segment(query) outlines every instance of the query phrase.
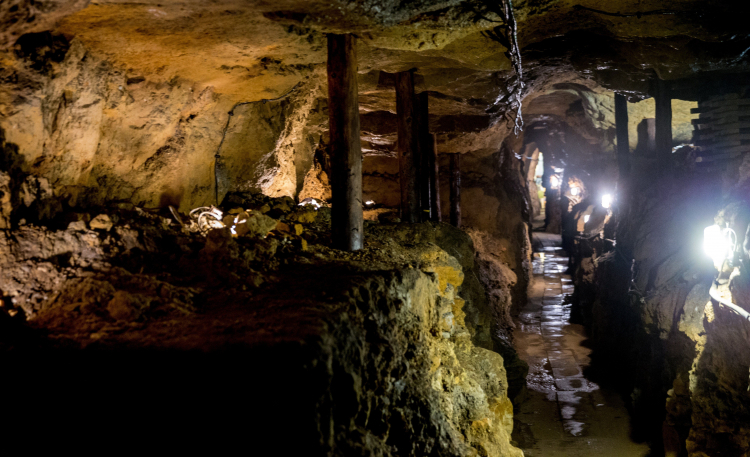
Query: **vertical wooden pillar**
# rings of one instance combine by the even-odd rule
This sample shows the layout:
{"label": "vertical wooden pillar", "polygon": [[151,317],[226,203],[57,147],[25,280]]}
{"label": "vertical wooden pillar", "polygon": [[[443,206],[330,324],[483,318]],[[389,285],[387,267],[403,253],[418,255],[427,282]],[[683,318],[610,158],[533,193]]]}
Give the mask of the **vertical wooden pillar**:
{"label": "vertical wooden pillar", "polygon": [[432,139],[429,130],[429,95],[426,91],[416,95],[415,114],[415,127],[417,142],[417,153],[419,166],[417,172],[417,177],[419,185],[418,191],[420,200],[420,220],[432,220],[431,207],[431,200],[432,196],[430,191],[431,163],[431,143]]}
{"label": "vertical wooden pillar", "polygon": [[461,203],[460,192],[461,186],[460,163],[460,154],[454,153],[449,155],[450,159],[450,224],[460,228],[461,224]]}
{"label": "vertical wooden pillar", "polygon": [[429,135],[430,140],[428,144],[429,148],[426,155],[429,157],[429,166],[427,170],[429,177],[429,187],[431,210],[431,220],[437,222],[441,222],[442,220],[440,196],[439,173],[439,163],[437,153],[437,141],[435,133]]}
{"label": "vertical wooden pillar", "polygon": [[357,81],[356,38],[349,34],[342,35],[328,34],[328,103],[332,178],[331,176],[332,199],[332,239],[334,247],[344,250],[356,251],[363,247],[362,169]]}
{"label": "vertical wooden pillar", "polygon": [[672,150],[672,127],[671,92],[667,82],[656,77],[654,81],[655,117],[655,141],[657,161],[661,170],[665,171],[669,166]]}
{"label": "vertical wooden pillar", "polygon": [[414,127],[414,90],[413,75],[411,71],[396,73],[396,92],[398,127],[398,142],[399,170],[401,193],[401,219],[406,222],[418,222],[420,217],[418,172],[419,168],[416,133]]}
{"label": "vertical wooden pillar", "polygon": [[628,103],[626,98],[623,94],[615,93],[615,118],[616,128],[617,150],[617,157],[619,168],[620,179],[626,179],[630,171],[630,154],[629,143],[628,120]]}

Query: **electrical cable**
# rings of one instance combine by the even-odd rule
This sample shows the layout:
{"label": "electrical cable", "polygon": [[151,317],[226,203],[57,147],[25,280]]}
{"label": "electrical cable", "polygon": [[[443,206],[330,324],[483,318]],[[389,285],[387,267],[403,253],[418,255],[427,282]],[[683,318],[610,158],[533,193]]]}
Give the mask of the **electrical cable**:
{"label": "electrical cable", "polygon": [[[507,97],[500,93],[494,104],[498,105],[507,98],[507,104],[510,109],[505,111],[503,117],[513,124],[515,134],[523,130],[522,102],[525,85],[523,78],[523,71],[521,54],[518,42],[518,27],[514,12],[512,0],[500,0],[499,4],[494,0],[482,0],[483,11],[474,11],[478,18],[491,22],[503,22],[502,26],[495,27],[491,30],[482,32],[483,35],[503,45],[507,50],[506,54],[510,60],[516,75],[515,81],[509,83]],[[485,16],[484,11],[490,12],[498,16],[503,21],[497,21],[489,19]],[[515,109],[515,118],[510,114]]]}
{"label": "electrical cable", "polygon": [[709,292],[710,297],[717,302],[722,305],[728,308],[746,320],[750,321],[750,313],[732,302],[728,300],[721,298],[717,286],[716,281],[714,281]]}

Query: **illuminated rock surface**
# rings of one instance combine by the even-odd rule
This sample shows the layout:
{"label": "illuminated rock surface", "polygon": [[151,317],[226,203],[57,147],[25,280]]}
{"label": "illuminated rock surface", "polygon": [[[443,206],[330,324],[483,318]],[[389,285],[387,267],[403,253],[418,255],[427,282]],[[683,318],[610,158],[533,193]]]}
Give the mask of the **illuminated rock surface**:
{"label": "illuminated rock surface", "polygon": [[[485,7],[489,0],[319,0],[237,1],[5,0],[0,9],[0,340],[31,386],[48,392],[50,376],[73,374],[66,386],[100,409],[95,393],[120,394],[132,412],[159,404],[141,373],[161,379],[173,417],[193,417],[183,399],[200,391],[195,410],[214,410],[201,419],[234,416],[225,405],[239,404],[242,411],[272,411],[252,436],[274,435],[272,455],[521,455],[511,439],[513,408],[525,414],[527,366],[513,346],[524,313],[534,311],[531,232],[543,206],[529,161],[536,150],[544,155],[549,231],[563,234],[576,286],[573,315],[586,325],[596,355],[623,363],[610,369],[636,422],[634,438],[679,456],[738,456],[748,452],[747,325],[704,304],[712,273],[693,252],[699,232],[716,215],[745,237],[749,161],[740,157],[720,176],[705,177],[696,161],[702,145],[677,148],[668,160],[676,174],[668,179],[656,173],[653,83],[659,77],[672,87],[672,147],[691,143],[700,100],[712,92],[745,98],[750,30],[740,4],[702,0],[530,0],[513,2],[524,69],[523,131],[515,135],[510,124],[515,75],[505,47],[486,33],[502,24]],[[352,33],[358,37],[358,85],[367,227],[364,252],[349,255],[330,249],[330,208],[313,213],[295,205],[306,198],[331,203],[331,164],[326,69],[326,33]],[[397,223],[400,198],[394,72],[413,70],[417,92],[429,92],[429,131],[436,135],[444,222],[449,220],[449,153],[462,154],[462,231],[443,225]],[[618,181],[613,90],[628,96],[629,138],[635,178],[630,188]],[[604,427],[588,418],[592,436],[616,427],[613,448],[641,453],[619,429],[625,418],[603,415]],[[565,440],[549,441],[544,455],[571,455],[566,401],[558,397]],[[220,204],[225,211],[212,232],[187,215],[192,209]],[[597,204],[606,192],[632,211],[617,220]],[[747,272],[730,283],[736,301],[746,307]],[[110,376],[101,381],[92,371],[99,363]],[[737,147],[750,140],[738,126]],[[9,393],[24,384],[10,375]],[[245,439],[231,427],[220,435]],[[575,241],[580,224],[588,239]],[[615,254],[611,238],[627,250]],[[246,431],[249,420],[229,424]],[[142,367],[136,354],[149,354]]]}

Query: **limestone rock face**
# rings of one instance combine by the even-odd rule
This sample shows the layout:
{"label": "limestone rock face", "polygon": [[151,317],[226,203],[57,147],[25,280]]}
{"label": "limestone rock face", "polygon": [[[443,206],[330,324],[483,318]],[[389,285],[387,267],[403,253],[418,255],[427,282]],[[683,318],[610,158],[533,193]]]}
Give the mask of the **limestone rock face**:
{"label": "limestone rock face", "polygon": [[[510,442],[513,412],[503,357],[485,346],[490,340],[488,323],[486,293],[476,278],[475,253],[470,236],[446,224],[367,224],[365,249],[354,254],[330,249],[324,241],[330,222],[320,211],[297,207],[285,200],[234,192],[227,203],[247,209],[228,218],[253,216],[255,231],[233,235],[228,228],[215,228],[205,235],[185,229],[187,224],[136,208],[104,211],[86,223],[86,216],[57,231],[29,224],[12,231],[0,230],[0,285],[3,314],[27,314],[33,337],[17,340],[10,331],[0,335],[0,350],[68,360],[71,349],[76,349],[76,368],[60,384],[83,405],[100,401],[99,391],[83,380],[95,373],[108,376],[109,369],[149,378],[150,382],[140,384],[112,377],[105,389],[118,391],[145,412],[165,402],[161,388],[156,395],[151,385],[176,382],[169,392],[192,392],[190,411],[179,414],[172,408],[157,415],[167,431],[198,423],[207,428],[240,424],[261,450],[275,446],[288,432],[277,427],[294,410],[296,439],[284,445],[286,450],[311,455],[349,455],[359,453],[399,456],[523,456]],[[201,415],[204,400],[216,411],[248,407],[264,418],[258,423],[229,414]],[[37,363],[12,381],[34,386],[49,367]],[[129,349],[137,355],[137,365],[130,366]],[[106,421],[108,427],[122,419],[114,416]],[[277,222],[262,211],[287,222]]]}
{"label": "limestone rock face", "polygon": [[0,5],[0,17],[3,23],[3,27],[0,33],[0,48],[5,49],[12,47],[23,34],[43,32],[49,30],[55,26],[57,21],[84,8],[89,4],[91,0],[45,0],[39,1],[17,0],[9,0]]}
{"label": "limestone rock face", "polygon": [[9,229],[11,226],[11,218],[12,206],[11,201],[10,178],[9,174],[3,173],[0,177],[0,229]]}

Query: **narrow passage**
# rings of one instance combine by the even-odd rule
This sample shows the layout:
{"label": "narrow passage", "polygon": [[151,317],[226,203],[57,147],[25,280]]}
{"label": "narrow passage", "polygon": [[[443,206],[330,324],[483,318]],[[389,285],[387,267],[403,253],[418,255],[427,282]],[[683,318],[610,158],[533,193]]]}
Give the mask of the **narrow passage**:
{"label": "narrow passage", "polygon": [[515,332],[516,346],[520,356],[529,366],[527,398],[519,405],[513,437],[527,457],[581,456],[640,457],[648,454],[648,445],[634,443],[629,437],[629,416],[623,401],[617,393],[603,388],[585,377],[584,370],[590,363],[589,357],[591,350],[583,345],[586,338],[584,327],[570,323],[570,305],[564,302],[565,296],[573,292],[572,279],[565,273],[568,259],[561,247],[561,236],[547,233],[534,233],[535,245],[544,245],[534,256],[534,281],[527,305],[520,312],[518,325]]}

